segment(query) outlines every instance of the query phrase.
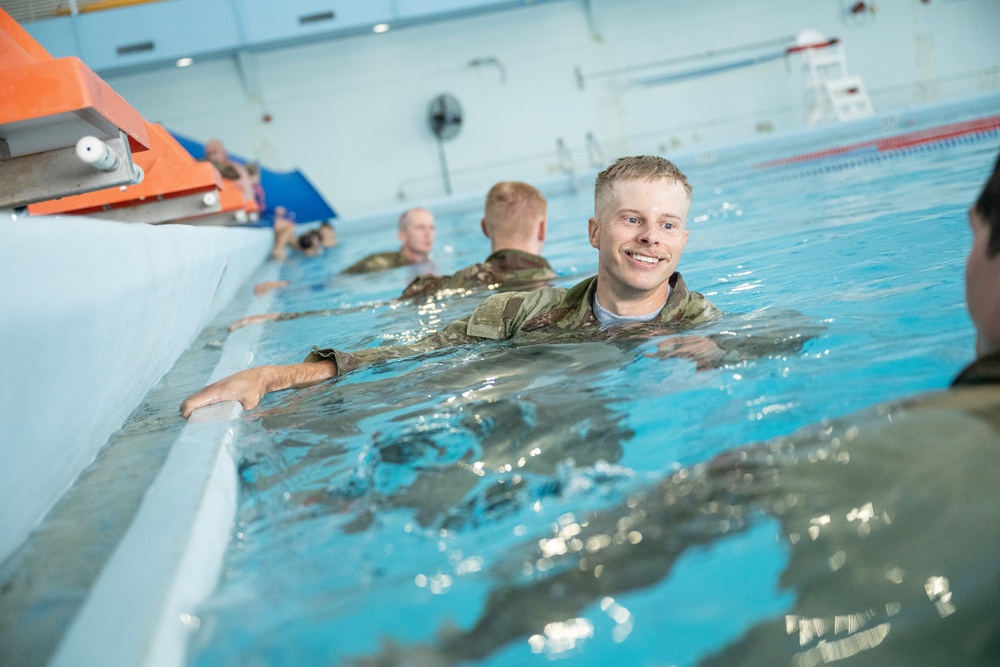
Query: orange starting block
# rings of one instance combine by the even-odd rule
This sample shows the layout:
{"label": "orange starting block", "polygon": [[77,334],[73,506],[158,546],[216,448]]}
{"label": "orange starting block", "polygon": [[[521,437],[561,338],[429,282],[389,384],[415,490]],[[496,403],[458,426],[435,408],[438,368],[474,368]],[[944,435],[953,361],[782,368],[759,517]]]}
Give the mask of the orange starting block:
{"label": "orange starting block", "polygon": [[0,208],[16,207],[35,202],[142,181],[142,172],[133,161],[132,154],[150,149],[143,117],[76,57],[55,59],[4,11],[0,8]]}
{"label": "orange starting block", "polygon": [[180,221],[188,224],[225,225],[238,225],[256,222],[259,218],[259,211],[256,201],[246,198],[242,189],[236,181],[229,180],[222,178],[222,187],[219,192],[221,208],[220,212],[187,219]]}

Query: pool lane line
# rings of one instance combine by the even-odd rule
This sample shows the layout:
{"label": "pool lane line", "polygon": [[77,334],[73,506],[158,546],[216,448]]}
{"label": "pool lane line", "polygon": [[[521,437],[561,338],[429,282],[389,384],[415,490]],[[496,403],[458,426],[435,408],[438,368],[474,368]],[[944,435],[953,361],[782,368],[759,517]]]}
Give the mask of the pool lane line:
{"label": "pool lane line", "polygon": [[885,138],[867,141],[803,154],[755,164],[751,169],[764,170],[770,168],[802,163],[836,156],[859,155],[899,151],[934,143],[940,143],[972,135],[987,134],[1000,131],[1000,115],[986,117],[903,134]]}

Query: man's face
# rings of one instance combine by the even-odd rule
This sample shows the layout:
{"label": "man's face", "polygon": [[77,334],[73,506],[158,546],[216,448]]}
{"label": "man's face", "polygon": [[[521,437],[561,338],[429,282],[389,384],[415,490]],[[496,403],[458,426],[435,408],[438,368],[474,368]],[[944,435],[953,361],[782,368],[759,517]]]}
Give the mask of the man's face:
{"label": "man's face", "polygon": [[977,331],[977,354],[984,355],[1000,349],[1000,254],[989,258],[987,250],[990,228],[973,207],[968,213],[969,221],[973,234],[973,244],[966,261],[965,286],[967,307]]}
{"label": "man's face", "polygon": [[412,253],[426,256],[431,252],[433,245],[435,232],[433,215],[428,211],[424,210],[415,210],[407,214],[407,220],[404,228],[399,231],[399,237],[404,248]]}
{"label": "man's face", "polygon": [[653,181],[639,180],[621,181],[614,184],[611,194],[603,203],[602,209],[589,222],[589,233],[591,245],[599,250],[598,282],[618,298],[665,300],[668,289],[667,281],[676,269],[689,234],[685,226],[690,201],[683,185],[672,179],[660,179]]}
{"label": "man's face", "polygon": [[209,141],[205,146],[205,155],[208,160],[214,162],[226,162],[228,157],[224,148],[220,142],[216,141]]}

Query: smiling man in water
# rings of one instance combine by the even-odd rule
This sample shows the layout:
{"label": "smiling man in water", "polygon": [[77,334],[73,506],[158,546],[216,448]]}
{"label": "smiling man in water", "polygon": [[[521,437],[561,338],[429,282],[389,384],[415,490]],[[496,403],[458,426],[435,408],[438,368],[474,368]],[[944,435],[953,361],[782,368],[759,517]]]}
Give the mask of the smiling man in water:
{"label": "smiling man in water", "polygon": [[[598,274],[570,288],[547,288],[531,292],[510,292],[491,295],[468,317],[412,344],[365,349],[352,353],[331,349],[314,349],[302,364],[257,367],[236,373],[197,392],[182,403],[181,412],[186,418],[196,408],[223,401],[237,400],[247,409],[253,409],[267,392],[306,386],[343,374],[368,364],[417,354],[453,345],[512,338],[553,342],[565,337],[578,342],[581,333],[596,334],[603,329],[646,323],[658,333],[671,333],[718,317],[720,313],[704,296],[687,288],[677,268],[689,235],[686,225],[692,190],[684,174],[671,161],[655,156],[623,157],[598,175],[595,186],[595,217],[588,222],[590,244],[599,250]],[[688,341],[684,350],[673,349],[672,356],[694,356],[722,353],[708,338],[701,347]]]}

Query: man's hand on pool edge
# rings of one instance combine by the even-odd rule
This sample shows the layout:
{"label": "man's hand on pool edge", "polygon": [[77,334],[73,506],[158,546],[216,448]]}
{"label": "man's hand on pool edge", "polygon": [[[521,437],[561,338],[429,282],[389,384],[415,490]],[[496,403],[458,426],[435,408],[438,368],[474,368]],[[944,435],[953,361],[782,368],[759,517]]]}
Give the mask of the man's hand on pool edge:
{"label": "man's hand on pool edge", "polygon": [[180,406],[181,416],[188,419],[194,410],[209,405],[226,401],[239,401],[246,410],[255,408],[266,393],[283,389],[303,387],[334,377],[337,373],[337,364],[332,360],[327,359],[313,363],[305,363],[282,366],[262,366],[241,371],[209,385],[185,399]]}
{"label": "man's hand on pool edge", "polygon": [[249,325],[262,323],[275,320],[280,317],[280,313],[270,313],[266,314],[261,314],[244,317],[231,323],[228,328],[230,332]]}

